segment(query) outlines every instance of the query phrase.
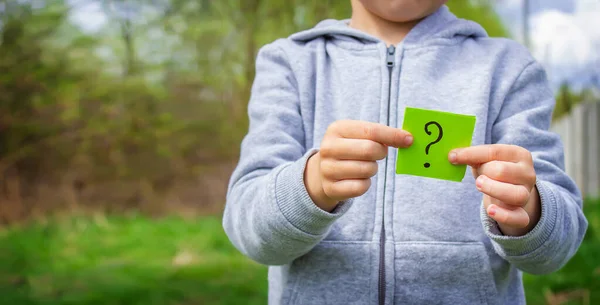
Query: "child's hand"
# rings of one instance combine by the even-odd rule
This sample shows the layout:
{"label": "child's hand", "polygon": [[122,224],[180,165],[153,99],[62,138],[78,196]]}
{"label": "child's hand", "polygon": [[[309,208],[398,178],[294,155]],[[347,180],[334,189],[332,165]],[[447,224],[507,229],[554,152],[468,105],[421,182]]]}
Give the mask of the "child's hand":
{"label": "child's hand", "polygon": [[407,147],[412,144],[413,138],[408,132],[383,125],[369,122],[344,120],[332,123],[328,128],[322,141],[320,151],[311,157],[307,164],[305,172],[305,185],[310,196],[318,207],[326,211],[332,211],[340,201],[359,196],[367,192],[371,184],[370,178],[376,174],[378,169],[377,161],[385,158],[388,153],[388,147]]}
{"label": "child's hand", "polygon": [[449,161],[454,164],[467,164],[473,168],[473,173],[476,178],[476,186],[484,195],[484,206],[489,216],[497,222],[504,235],[521,236],[530,231],[538,222],[540,215],[540,199],[535,187],[536,177],[531,154],[528,150],[518,146],[510,145],[495,144],[476,146],[454,150],[449,153]]}

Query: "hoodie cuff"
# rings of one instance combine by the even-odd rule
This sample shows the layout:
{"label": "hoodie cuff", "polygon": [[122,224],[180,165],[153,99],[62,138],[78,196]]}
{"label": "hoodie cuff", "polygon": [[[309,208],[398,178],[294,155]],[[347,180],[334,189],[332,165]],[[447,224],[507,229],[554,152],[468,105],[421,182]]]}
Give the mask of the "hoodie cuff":
{"label": "hoodie cuff", "polygon": [[275,191],[277,204],[281,212],[284,216],[293,226],[306,233],[314,235],[321,235],[326,233],[332,223],[343,215],[352,206],[352,199],[340,202],[336,208],[330,213],[319,208],[312,200],[306,189],[304,181],[304,172],[308,159],[318,151],[317,148],[309,151],[300,159],[280,171],[275,180]]}
{"label": "hoodie cuff", "polygon": [[541,216],[535,227],[528,233],[522,236],[506,236],[501,233],[497,222],[488,216],[482,203],[481,208],[481,217],[485,233],[492,241],[495,249],[498,254],[504,257],[510,257],[525,256],[534,252],[543,247],[549,239],[556,225],[558,211],[558,205],[555,197],[550,188],[542,181],[537,180],[536,184],[537,190],[540,197],[541,209]]}

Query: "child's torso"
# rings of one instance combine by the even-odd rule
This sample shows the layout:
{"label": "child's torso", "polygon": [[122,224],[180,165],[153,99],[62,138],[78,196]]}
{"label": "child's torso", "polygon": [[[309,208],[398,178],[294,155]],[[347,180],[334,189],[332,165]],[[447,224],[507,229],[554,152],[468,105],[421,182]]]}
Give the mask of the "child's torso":
{"label": "child's torso", "polygon": [[[390,148],[387,160],[379,161],[379,171],[372,179],[372,187],[366,194],[355,199],[353,207],[335,223],[326,238],[310,252],[287,267],[272,267],[270,271],[270,301],[288,304],[378,304],[381,292],[396,304],[488,304],[505,303],[497,297],[512,298],[513,304],[523,302],[523,293],[518,272],[497,256],[484,233],[480,218],[481,195],[474,186],[474,179],[469,168],[462,183],[420,177],[395,174],[396,148]],[[415,107],[477,116],[472,145],[491,143],[490,132],[503,96],[510,86],[497,78],[503,64],[510,56],[500,48],[484,48],[474,39],[453,45],[440,44],[421,48],[398,46],[391,58],[387,56],[388,49],[381,43],[354,49],[347,44],[320,38],[310,42],[296,53],[288,54],[297,84],[301,113],[304,123],[306,149],[318,148],[329,125],[336,120],[349,119],[376,122],[398,128],[402,126],[405,107]],[[498,54],[486,53],[491,49]]]}

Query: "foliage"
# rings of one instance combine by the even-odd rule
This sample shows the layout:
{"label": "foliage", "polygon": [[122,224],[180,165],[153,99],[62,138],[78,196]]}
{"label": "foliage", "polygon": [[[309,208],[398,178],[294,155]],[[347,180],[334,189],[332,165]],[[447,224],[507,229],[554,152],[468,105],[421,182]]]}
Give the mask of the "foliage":
{"label": "foliage", "polygon": [[[198,181],[192,188],[201,190],[210,178],[199,174],[209,168],[234,162],[247,127],[246,107],[254,74],[254,59],[261,46],[276,39],[313,26],[320,20],[328,18],[350,18],[349,1],[295,1],[257,0],[238,1],[136,0],[114,0],[100,2],[99,6],[108,22],[91,33],[71,23],[71,13],[99,3],[82,0],[0,0],[0,153],[0,223],[13,221],[34,213],[42,205],[41,212],[53,203],[71,206],[100,204],[122,205],[126,202],[137,208],[155,200],[159,210],[167,207],[161,202],[180,181]],[[492,35],[504,35],[505,31],[489,4],[483,1],[455,0],[448,4],[457,15],[481,22]],[[43,193],[41,186],[56,192]],[[219,204],[222,198],[210,200]],[[129,190],[121,195],[120,188]]]}
{"label": "foliage", "polygon": [[573,90],[568,83],[563,83],[560,88],[557,94],[556,99],[556,103],[555,108],[553,112],[553,120],[559,120],[563,116],[569,114],[573,108],[578,104],[582,102],[594,100],[598,98],[594,94],[590,88],[586,88],[578,92]]}
{"label": "foliage", "polygon": [[447,3],[452,12],[459,17],[475,21],[481,25],[487,32],[489,36],[496,37],[508,37],[508,31],[501,21],[499,16],[494,12],[493,7],[490,1],[483,1],[479,0],[475,1],[471,0],[464,0],[454,1],[454,0]]}

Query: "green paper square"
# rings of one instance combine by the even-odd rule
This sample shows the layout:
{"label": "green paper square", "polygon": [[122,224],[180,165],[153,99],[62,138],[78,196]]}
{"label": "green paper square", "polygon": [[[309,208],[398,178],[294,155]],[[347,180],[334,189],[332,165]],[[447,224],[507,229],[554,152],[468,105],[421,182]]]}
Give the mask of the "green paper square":
{"label": "green paper square", "polygon": [[[448,154],[452,149],[470,146],[476,120],[475,116],[407,107],[402,128],[413,135],[414,143],[408,148],[398,148],[396,173],[441,179],[460,182],[464,177],[466,170],[466,165],[453,165],[448,160]],[[442,128],[442,137],[438,142],[431,145],[439,136],[438,123]],[[428,126],[429,135],[424,128]],[[429,149],[426,155],[426,149],[429,145]]]}

